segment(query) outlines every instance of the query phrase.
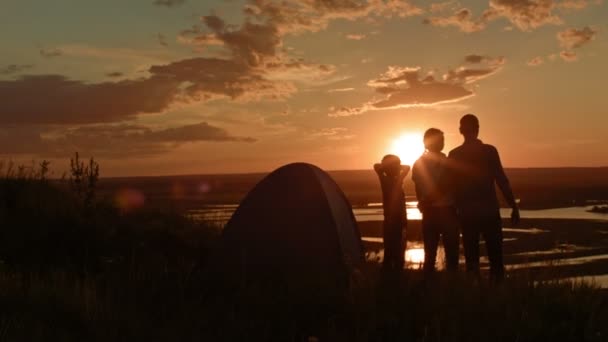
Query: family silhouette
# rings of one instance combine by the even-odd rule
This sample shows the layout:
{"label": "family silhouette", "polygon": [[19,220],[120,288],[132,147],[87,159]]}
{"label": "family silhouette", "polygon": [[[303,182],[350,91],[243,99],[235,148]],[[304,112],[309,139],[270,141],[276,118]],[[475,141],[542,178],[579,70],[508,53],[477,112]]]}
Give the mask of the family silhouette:
{"label": "family silhouette", "polygon": [[[460,233],[463,241],[466,271],[478,277],[480,268],[480,237],[484,239],[490,266],[490,276],[493,281],[501,281],[504,277],[502,225],[499,203],[495,188],[496,184],[512,210],[511,219],[513,224],[517,224],[520,218],[519,210],[508,179],[503,169],[497,149],[493,145],[486,144],[479,139],[479,120],[474,114],[466,114],[460,120],[459,130],[465,141],[446,155],[442,152],[444,148],[444,133],[436,128],[428,128],[423,137],[425,151],[412,167],[412,179],[415,184],[418,206],[422,214],[422,231],[425,255],[423,269],[426,274],[434,273],[438,246],[441,239],[445,250],[446,266],[447,271],[458,271],[459,247]],[[401,165],[400,159],[394,155],[386,155],[379,164],[375,164],[374,168],[379,177],[383,195],[385,256],[383,266],[387,269],[402,269],[407,222],[403,181],[411,169],[408,165]]]}

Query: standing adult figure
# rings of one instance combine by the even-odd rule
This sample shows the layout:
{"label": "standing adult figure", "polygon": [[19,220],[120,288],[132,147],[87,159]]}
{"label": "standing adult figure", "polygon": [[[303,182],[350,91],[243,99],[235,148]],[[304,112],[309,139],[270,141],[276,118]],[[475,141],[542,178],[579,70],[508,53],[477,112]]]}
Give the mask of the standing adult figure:
{"label": "standing adult figure", "polygon": [[508,204],[512,208],[511,219],[513,224],[518,224],[520,216],[518,208],[508,179],[504,172],[497,149],[493,146],[485,143],[478,139],[479,131],[479,120],[474,114],[465,114],[460,121],[460,132],[464,138],[464,143],[450,152],[448,156],[451,178],[451,186],[454,192],[454,199],[461,225],[466,266],[467,271],[479,275],[479,253],[480,235],[484,237],[490,265],[490,275],[492,280],[499,280],[504,279],[503,246],[502,225],[495,185],[499,187]]}
{"label": "standing adult figure", "polygon": [[418,206],[422,214],[422,232],[425,252],[424,269],[426,275],[430,274],[435,270],[435,266],[438,246],[441,237],[445,252],[446,270],[451,271],[457,271],[459,254],[459,230],[450,189],[446,188],[446,167],[447,157],[442,151],[444,147],[444,134],[440,129],[430,128],[425,132],[424,137],[425,152],[414,164],[412,171],[412,179],[415,184]]}

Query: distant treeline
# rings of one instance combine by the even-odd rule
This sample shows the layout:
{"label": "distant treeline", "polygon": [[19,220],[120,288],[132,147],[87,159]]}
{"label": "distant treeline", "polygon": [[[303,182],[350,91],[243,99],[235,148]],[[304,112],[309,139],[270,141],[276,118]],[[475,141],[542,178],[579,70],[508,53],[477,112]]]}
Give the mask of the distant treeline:
{"label": "distant treeline", "polygon": [[[197,208],[206,204],[238,204],[242,199],[266,174],[262,173],[249,174],[199,175],[119,178],[101,178],[99,186],[101,195],[109,197],[116,196],[119,190],[130,189],[140,192],[145,198],[148,205],[168,206],[178,209],[186,209]],[[522,168],[506,170],[516,195],[521,200],[520,206],[525,209],[536,209],[584,205],[593,203],[587,201],[599,201],[608,200],[608,167],[604,168]],[[376,174],[371,170],[350,170],[346,171],[329,171],[330,174],[343,190],[353,205],[362,205],[381,201],[381,194]],[[406,196],[415,199],[414,186],[409,176],[405,181]]]}

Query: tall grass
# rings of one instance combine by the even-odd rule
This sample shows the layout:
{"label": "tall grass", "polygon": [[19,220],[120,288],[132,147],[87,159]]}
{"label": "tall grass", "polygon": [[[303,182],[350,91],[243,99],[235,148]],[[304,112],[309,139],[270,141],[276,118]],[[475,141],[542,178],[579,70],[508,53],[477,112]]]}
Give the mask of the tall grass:
{"label": "tall grass", "polygon": [[[290,287],[276,284],[270,288],[241,288],[229,292],[205,271],[209,253],[216,243],[220,227],[204,222],[195,222],[173,212],[144,209],[132,211],[119,210],[113,203],[96,199],[97,164],[91,159],[88,164],[71,161],[80,175],[79,190],[70,180],[75,178],[73,173],[62,182],[52,182],[47,179],[48,165],[31,168],[5,167],[0,180],[0,341],[56,340],[61,341],[202,341],[228,341],[261,340],[300,341],[314,335],[322,340],[339,341],[605,341],[608,337],[608,300],[605,292],[589,285],[558,282],[535,282],[531,275],[509,280],[500,285],[490,286],[484,282],[458,275],[438,273],[434,279],[424,278],[420,272],[383,273],[375,263],[367,264],[357,282],[332,305],[310,306],[313,300],[293,298]],[[311,293],[310,298],[324,298],[322,293]]]}

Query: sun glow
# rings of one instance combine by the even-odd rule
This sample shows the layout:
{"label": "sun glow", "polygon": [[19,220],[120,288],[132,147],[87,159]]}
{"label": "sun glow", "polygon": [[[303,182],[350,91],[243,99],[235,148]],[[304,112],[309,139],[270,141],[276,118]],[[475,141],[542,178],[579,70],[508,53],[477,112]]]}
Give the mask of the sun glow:
{"label": "sun glow", "polygon": [[420,133],[407,133],[400,136],[394,140],[391,146],[390,153],[398,156],[401,160],[402,164],[412,166],[415,161],[422,155],[425,150],[423,140],[423,135]]}

